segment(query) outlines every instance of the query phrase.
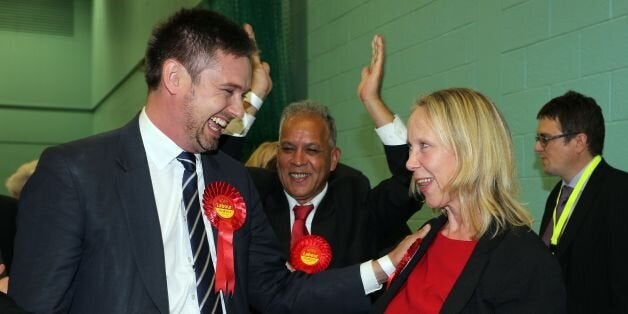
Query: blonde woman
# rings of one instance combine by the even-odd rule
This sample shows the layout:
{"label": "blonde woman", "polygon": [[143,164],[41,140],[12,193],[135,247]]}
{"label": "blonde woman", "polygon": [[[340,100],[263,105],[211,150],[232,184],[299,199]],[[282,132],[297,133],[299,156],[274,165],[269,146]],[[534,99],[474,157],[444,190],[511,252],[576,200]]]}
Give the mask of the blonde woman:
{"label": "blonde woman", "polygon": [[529,214],[517,199],[517,184],[509,130],[495,106],[483,95],[470,89],[453,88],[435,92],[418,100],[408,121],[408,140],[410,152],[406,165],[413,173],[412,190],[424,196],[428,206],[443,213],[429,222],[420,230],[422,237],[415,243],[398,269],[388,289],[373,308],[373,312],[402,313],[565,313],[565,293],[558,264],[536,234],[530,229],[531,221]]}
{"label": "blonde woman", "polygon": [[256,150],[252,153],[248,160],[246,161],[245,166],[250,167],[267,168],[265,169],[276,170],[276,160],[278,144],[278,141],[273,141],[271,142],[264,142],[258,146]]}
{"label": "blonde woman", "polygon": [[7,179],[6,184],[7,189],[11,194],[14,198],[19,199],[22,189],[27,181],[34,172],[38,162],[38,160],[34,160],[23,164]]}

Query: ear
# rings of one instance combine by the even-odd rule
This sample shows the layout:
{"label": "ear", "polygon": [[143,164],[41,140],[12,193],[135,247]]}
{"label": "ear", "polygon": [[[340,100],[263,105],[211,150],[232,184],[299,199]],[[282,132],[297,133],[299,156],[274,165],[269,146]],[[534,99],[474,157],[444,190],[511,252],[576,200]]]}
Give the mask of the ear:
{"label": "ear", "polygon": [[341,156],[341,152],[340,148],[336,147],[332,149],[331,156],[331,160],[330,171],[334,171],[336,168]]}
{"label": "ear", "polygon": [[185,88],[187,83],[189,79],[189,75],[186,70],[184,66],[177,61],[173,59],[167,59],[164,63],[162,67],[162,81],[164,86],[169,93],[173,95],[181,92],[183,88]]}
{"label": "ear", "polygon": [[576,148],[578,153],[582,153],[583,152],[588,151],[588,136],[584,133],[579,133],[575,136],[574,140],[576,144]]}

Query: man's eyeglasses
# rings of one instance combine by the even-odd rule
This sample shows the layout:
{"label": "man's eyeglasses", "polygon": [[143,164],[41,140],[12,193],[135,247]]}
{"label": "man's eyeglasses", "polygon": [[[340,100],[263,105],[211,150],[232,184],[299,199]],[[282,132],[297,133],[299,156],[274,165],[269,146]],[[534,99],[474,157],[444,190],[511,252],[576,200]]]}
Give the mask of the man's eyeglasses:
{"label": "man's eyeglasses", "polygon": [[541,145],[545,147],[550,141],[557,139],[567,137],[576,134],[580,132],[571,132],[569,133],[565,133],[552,136],[542,134],[538,135],[535,137],[536,141],[540,142]]}

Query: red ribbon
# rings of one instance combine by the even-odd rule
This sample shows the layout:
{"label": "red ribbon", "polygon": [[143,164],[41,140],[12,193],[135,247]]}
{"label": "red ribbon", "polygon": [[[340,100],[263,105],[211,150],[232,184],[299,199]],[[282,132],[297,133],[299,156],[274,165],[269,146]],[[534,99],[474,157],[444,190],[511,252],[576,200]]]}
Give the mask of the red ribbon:
{"label": "red ribbon", "polygon": [[233,252],[233,235],[244,223],[246,216],[246,205],[242,196],[236,188],[224,181],[218,181],[210,183],[206,187],[203,196],[203,206],[204,212],[208,219],[214,227],[218,229],[218,239],[216,249],[216,279],[214,289],[217,293],[221,291],[228,294],[233,294],[235,286],[234,253]]}
{"label": "red ribbon", "polygon": [[307,235],[300,238],[291,248],[290,263],[295,270],[299,270],[311,274],[322,271],[328,268],[332,258],[332,253],[330,245],[323,237],[316,235]]}
{"label": "red ribbon", "polygon": [[412,244],[406,252],[397,266],[394,272],[389,276],[387,284],[387,288],[389,287],[391,283],[399,274],[405,267],[416,252],[422,242],[422,238],[417,238]]}

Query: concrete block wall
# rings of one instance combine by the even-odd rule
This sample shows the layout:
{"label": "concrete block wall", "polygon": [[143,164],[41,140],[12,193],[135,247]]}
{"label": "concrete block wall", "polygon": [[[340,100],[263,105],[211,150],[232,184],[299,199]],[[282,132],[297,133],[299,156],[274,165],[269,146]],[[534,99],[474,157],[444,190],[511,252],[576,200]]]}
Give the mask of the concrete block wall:
{"label": "concrete block wall", "polygon": [[[512,132],[522,192],[521,196],[535,218],[537,230],[546,197],[557,178],[545,176],[533,151],[537,110],[550,99],[572,89],[594,97],[603,109],[607,127],[607,135],[604,156],[612,166],[628,170],[628,8],[628,0],[394,0],[308,0],[303,9],[307,22],[307,96],[328,105],[336,118],[339,130],[339,145],[343,151],[342,160],[366,173],[374,184],[388,176],[382,149],[374,133],[371,122],[358,100],[355,89],[359,81],[360,69],[370,61],[370,42],[373,35],[380,32],[385,38],[387,53],[386,72],[383,93],[385,101],[406,121],[410,106],[417,96],[437,89],[455,86],[471,87],[484,93],[496,103],[508,121]],[[424,209],[409,222],[414,228],[432,214]]]}

